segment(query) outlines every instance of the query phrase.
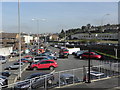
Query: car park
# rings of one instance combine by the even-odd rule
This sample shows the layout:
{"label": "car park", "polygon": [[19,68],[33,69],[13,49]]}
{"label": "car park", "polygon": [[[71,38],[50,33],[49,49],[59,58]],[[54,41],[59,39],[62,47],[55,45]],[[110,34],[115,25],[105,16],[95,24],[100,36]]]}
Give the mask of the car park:
{"label": "car park", "polygon": [[7,62],[7,58],[4,56],[0,56],[0,63],[2,63],[2,64]]}
{"label": "car park", "polygon": [[[91,53],[87,52],[85,52],[78,58],[82,59],[80,58],[85,58],[98,59],[102,59],[102,56],[94,52],[89,52]],[[90,55],[89,56],[89,54],[90,54]]]}
{"label": "car park", "polygon": [[45,80],[48,82],[46,83],[48,88],[51,84],[52,86],[52,83],[54,79],[54,75],[53,74],[45,73],[39,72],[41,73],[34,73],[29,76],[24,80],[26,81],[18,82],[15,86],[15,88],[18,89],[26,89],[31,87],[32,89],[36,89],[40,87],[45,86]]}
{"label": "car park", "polygon": [[34,70],[39,69],[43,69],[50,68],[48,69],[52,70],[57,67],[58,67],[58,65],[56,61],[52,60],[40,60],[42,61],[32,63],[29,68]]}
{"label": "car park", "polygon": [[67,73],[61,74],[60,77],[60,82],[58,79],[57,84],[63,85],[72,84],[74,81],[74,83],[78,83],[82,81],[83,80],[81,80],[76,76],[72,74]]}

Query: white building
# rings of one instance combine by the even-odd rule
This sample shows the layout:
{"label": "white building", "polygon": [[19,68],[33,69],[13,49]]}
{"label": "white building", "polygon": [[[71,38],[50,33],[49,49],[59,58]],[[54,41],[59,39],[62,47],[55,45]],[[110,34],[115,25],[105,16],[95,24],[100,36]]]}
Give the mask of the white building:
{"label": "white building", "polygon": [[31,40],[35,39],[32,37],[34,36],[24,35],[23,36],[26,44],[27,42],[29,44]]}
{"label": "white building", "polygon": [[71,35],[71,39],[100,39],[100,40],[104,39],[105,40],[106,39],[107,40],[111,39],[109,40],[114,40],[118,39],[118,33],[114,33],[112,34],[108,33],[100,34],[102,33],[96,34],[91,34],[91,35],[84,33],[85,34],[81,33],[83,34],[77,34]]}

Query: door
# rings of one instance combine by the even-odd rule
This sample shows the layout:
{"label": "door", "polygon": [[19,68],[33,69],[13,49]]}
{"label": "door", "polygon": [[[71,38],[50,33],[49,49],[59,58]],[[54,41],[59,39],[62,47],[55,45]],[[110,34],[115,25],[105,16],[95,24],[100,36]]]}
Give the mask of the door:
{"label": "door", "polygon": [[41,63],[37,66],[40,68],[49,68],[50,64],[50,62],[48,61],[44,61],[40,62]]}

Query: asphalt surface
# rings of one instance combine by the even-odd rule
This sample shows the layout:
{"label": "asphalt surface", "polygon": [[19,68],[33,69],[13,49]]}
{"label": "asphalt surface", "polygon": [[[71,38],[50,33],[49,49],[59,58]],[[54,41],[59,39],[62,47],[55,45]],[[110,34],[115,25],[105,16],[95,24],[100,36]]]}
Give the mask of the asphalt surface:
{"label": "asphalt surface", "polygon": [[[73,73],[73,71],[71,71],[71,69],[75,69],[79,68],[79,69],[74,71],[74,73],[74,74],[80,78],[82,81],[83,77],[83,66],[88,66],[88,60],[86,59],[78,59],[73,56],[74,55],[69,55],[69,57],[67,58],[57,58],[59,59],[55,62],[57,62],[59,66],[56,68],[55,67],[55,72],[67,70],[69,70],[61,73]],[[111,79],[115,81],[113,82],[115,83],[111,84],[112,82],[108,80],[107,82],[107,80],[103,80],[103,82],[100,82],[99,84],[99,82],[95,84],[95,82],[89,83],[91,84],[85,84],[87,83],[83,84],[74,86],[66,87],[67,88],[79,88],[79,87],[83,88],[87,87],[88,88],[92,87],[95,88],[103,87],[103,88],[107,86],[109,88],[117,87],[118,85],[117,83],[119,82],[115,80],[118,80],[118,78],[113,78],[115,79]],[[51,71],[47,69],[45,70],[37,70],[35,71],[31,70],[27,70],[22,73],[22,77],[21,80],[24,80],[31,74],[39,72],[45,72],[50,73]],[[103,60],[105,61],[101,60],[91,60],[91,65],[96,66],[102,65],[106,65],[109,64],[109,61]],[[13,64],[11,63],[15,62],[15,60],[12,60],[10,61],[5,64],[3,64],[3,68],[7,66],[8,65]],[[57,53],[59,52],[59,49],[58,48],[50,47],[48,48],[54,52],[58,52]],[[58,73],[56,73],[56,79],[58,79]],[[99,70],[102,72],[105,72],[103,71]],[[114,63],[114,62],[115,61],[111,62]],[[58,56],[58,54],[56,55]],[[106,81],[106,85],[105,83]],[[103,86],[104,85],[106,86]]]}
{"label": "asphalt surface", "polygon": [[[71,85],[60,87],[61,90],[62,89],[64,88],[65,89],[69,88],[68,89],[72,88],[70,89],[91,89],[89,90],[93,89],[96,90],[97,89],[108,90],[120,90],[120,77],[112,77],[114,78],[110,78],[102,80],[94,81],[90,83],[80,83],[76,85]],[[52,89],[55,90],[59,89],[59,88],[55,88],[57,89]]]}

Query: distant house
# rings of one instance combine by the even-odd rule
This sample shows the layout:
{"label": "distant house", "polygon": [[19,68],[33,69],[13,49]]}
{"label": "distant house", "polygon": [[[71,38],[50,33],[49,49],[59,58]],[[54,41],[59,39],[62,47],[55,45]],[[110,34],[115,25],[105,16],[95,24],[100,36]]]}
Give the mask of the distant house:
{"label": "distant house", "polygon": [[58,41],[59,40],[59,36],[57,34],[53,34],[49,36],[49,40],[52,41]]}
{"label": "distant house", "polygon": [[[14,49],[18,49],[19,47],[19,34],[17,33],[0,33],[0,43],[2,47],[13,47]],[[21,47],[24,48],[24,37],[21,37]]]}

